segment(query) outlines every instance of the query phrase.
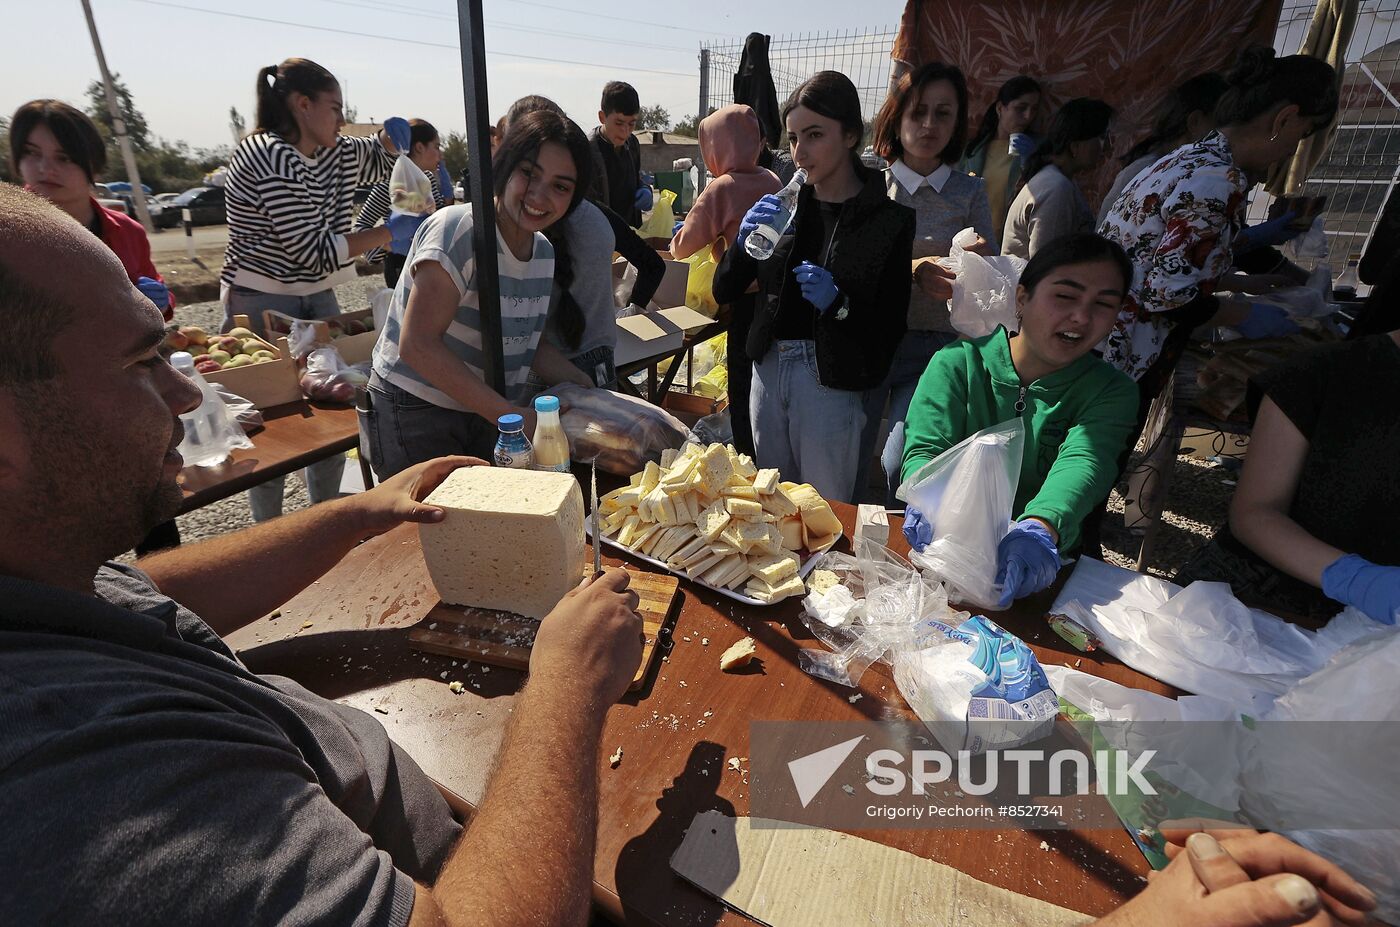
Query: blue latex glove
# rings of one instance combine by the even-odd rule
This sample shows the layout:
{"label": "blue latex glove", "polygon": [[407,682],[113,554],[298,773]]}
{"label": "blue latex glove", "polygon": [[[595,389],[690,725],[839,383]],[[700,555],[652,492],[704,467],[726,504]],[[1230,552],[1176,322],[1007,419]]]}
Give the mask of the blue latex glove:
{"label": "blue latex glove", "polygon": [[1055,540],[1046,526],[1034,519],[1026,519],[1015,523],[998,546],[998,570],[995,581],[1004,588],[997,608],[1006,609],[1015,600],[1042,590],[1052,585],[1060,567],[1059,554]]}
{"label": "blue latex glove", "polygon": [[170,293],[168,287],[162,282],[146,276],[140,276],[135,284],[142,294],[152,301],[155,306],[163,312],[170,306]]}
{"label": "blue latex glove", "polygon": [[835,284],[832,275],[824,268],[805,261],[796,266],[793,272],[800,286],[802,295],[818,309],[819,313],[824,313],[835,303],[841,292]]}
{"label": "blue latex glove", "polygon": [[1283,337],[1300,331],[1300,327],[1289,318],[1285,310],[1268,304],[1251,302],[1249,315],[1235,327],[1243,336],[1252,339],[1257,339]]}
{"label": "blue latex glove", "polygon": [[905,508],[903,527],[903,534],[913,551],[923,551],[932,540],[933,534],[933,527],[921,511],[911,506]]}
{"label": "blue latex glove", "polygon": [[455,195],[450,175],[447,170],[444,162],[440,160],[437,169],[437,176],[439,185],[440,195],[444,201],[454,199]]}
{"label": "blue latex glove", "polygon": [[769,224],[770,220],[778,214],[780,207],[780,203],[777,196],[773,194],[767,194],[760,198],[747,212],[741,221],[736,241],[736,247],[742,248],[748,235],[761,225]]}
{"label": "blue latex glove", "polygon": [[392,237],[390,247],[392,253],[406,256],[409,252],[413,237],[427,216],[398,213],[392,213],[385,221],[385,227],[389,229]]}
{"label": "blue latex glove", "polygon": [[383,127],[386,135],[393,143],[399,153],[409,153],[411,146],[411,129],[408,122],[401,117],[391,117],[384,122]]}
{"label": "blue latex glove", "polygon": [[1266,246],[1275,246],[1280,245],[1296,237],[1306,230],[1295,227],[1291,224],[1297,217],[1296,211],[1288,211],[1276,218],[1254,226],[1244,228],[1237,237],[1233,247],[1234,252],[1240,253]]}
{"label": "blue latex glove", "polygon": [[634,204],[637,209],[644,212],[650,210],[653,204],[653,196],[651,188],[647,186],[642,186],[636,189],[634,200]]}
{"label": "blue latex glove", "polygon": [[1389,625],[1395,624],[1397,611],[1400,607],[1400,567],[1373,564],[1356,554],[1348,554],[1331,563],[1322,573],[1322,589],[1327,596],[1346,605],[1354,606],[1376,621]]}
{"label": "blue latex glove", "polygon": [[1010,140],[1009,149],[1012,154],[1019,159],[1023,166],[1039,145],[1037,139],[1025,133],[1018,133]]}
{"label": "blue latex glove", "polygon": [[673,238],[677,235],[682,228],[684,224],[684,220],[678,220],[674,225],[671,234]]}

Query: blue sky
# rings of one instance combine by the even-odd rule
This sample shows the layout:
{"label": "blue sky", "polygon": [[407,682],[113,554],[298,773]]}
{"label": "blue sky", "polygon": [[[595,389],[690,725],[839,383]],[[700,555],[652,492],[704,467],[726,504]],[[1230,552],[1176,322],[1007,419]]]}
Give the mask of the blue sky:
{"label": "blue sky", "polygon": [[[454,3],[449,0],[238,0],[91,0],[110,68],[121,74],[155,135],[201,147],[229,143],[228,109],[234,105],[251,121],[254,78],[259,68],[296,55],[313,58],[338,76],[362,119],[400,115],[425,117],[447,132],[465,125]],[[782,34],[896,26],[904,4],[895,0],[875,0],[859,5],[861,20],[854,20],[851,5],[833,0],[808,0],[798,21],[787,4],[714,0],[704,5],[623,0],[485,0],[490,112],[496,117],[518,96],[537,91],[555,99],[586,129],[596,123],[598,93],[607,79],[627,79],[637,87],[644,104],[661,103],[675,120],[695,112],[698,104],[698,50],[701,40],[739,41],[750,31]],[[8,114],[28,99],[51,96],[82,105],[84,87],[99,74],[78,0],[8,5],[5,20],[11,39],[0,72],[0,113]],[[368,35],[350,35],[229,17],[210,10]],[[507,53],[546,59],[512,58]]]}

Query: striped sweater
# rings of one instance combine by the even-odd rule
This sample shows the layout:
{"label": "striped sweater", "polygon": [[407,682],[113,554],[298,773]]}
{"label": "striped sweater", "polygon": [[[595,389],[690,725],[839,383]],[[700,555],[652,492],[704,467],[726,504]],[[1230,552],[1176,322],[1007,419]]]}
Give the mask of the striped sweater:
{"label": "striped sweater", "polygon": [[334,148],[318,148],[312,156],[305,156],[274,132],[249,135],[236,148],[230,164],[226,188],[229,238],[221,282],[269,293],[307,295],[325,290],[354,278],[353,260],[345,237],[351,228],[354,189],[387,178],[395,159],[377,138],[340,137]]}
{"label": "striped sweater", "polygon": [[[390,215],[391,209],[388,179],[378,183],[372,188],[352,226],[352,232],[358,232],[374,228]],[[436,171],[430,173],[426,172],[432,186],[434,200],[437,208],[445,206],[452,195],[452,191],[443,192]],[[366,262],[373,263],[381,261],[386,253],[385,249],[377,247],[365,253]]]}

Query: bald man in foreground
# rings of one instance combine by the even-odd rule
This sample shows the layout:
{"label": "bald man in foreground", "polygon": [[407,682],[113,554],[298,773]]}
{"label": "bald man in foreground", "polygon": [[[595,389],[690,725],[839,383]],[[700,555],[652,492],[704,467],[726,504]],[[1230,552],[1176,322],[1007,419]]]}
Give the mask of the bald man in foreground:
{"label": "bald man in foreground", "polygon": [[[574,590],[543,621],[493,776],[469,829],[464,832],[431,782],[369,715],[318,697],[290,680],[251,674],[219,637],[278,607],[323,574],[359,542],[408,521],[437,521],[443,514],[420,501],[454,468],[481,462],[449,457],[411,468],[368,492],[143,560],[140,570],[108,562],[179,510],[180,414],[197,406],[200,393],[161,356],[162,317],[130,282],[113,254],[79,224],[39,198],[0,183],[0,812],[0,922],[18,924],[584,924],[589,918],[601,728],[606,711],[626,689],[640,657],[640,619],[624,572],[615,570]],[[1340,870],[1278,837],[1198,833],[1166,871],[1112,918],[1121,924],[1284,925],[1318,916],[1357,917],[1368,895]],[[228,596],[227,576],[259,576]]]}

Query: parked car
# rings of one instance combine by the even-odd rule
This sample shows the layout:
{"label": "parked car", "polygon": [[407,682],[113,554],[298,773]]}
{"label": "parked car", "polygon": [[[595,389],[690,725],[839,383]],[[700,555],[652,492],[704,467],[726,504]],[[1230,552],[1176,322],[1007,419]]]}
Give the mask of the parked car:
{"label": "parked car", "polygon": [[182,210],[189,209],[191,213],[191,220],[194,225],[223,224],[227,221],[225,190],[221,187],[197,187],[185,191],[173,200],[170,205],[164,208],[163,213],[174,213],[174,222],[177,226],[182,220]]}
{"label": "parked car", "polygon": [[99,205],[107,209],[129,215],[131,214],[131,210],[125,201],[115,196],[104,183],[93,183],[93,190],[94,197]]}

